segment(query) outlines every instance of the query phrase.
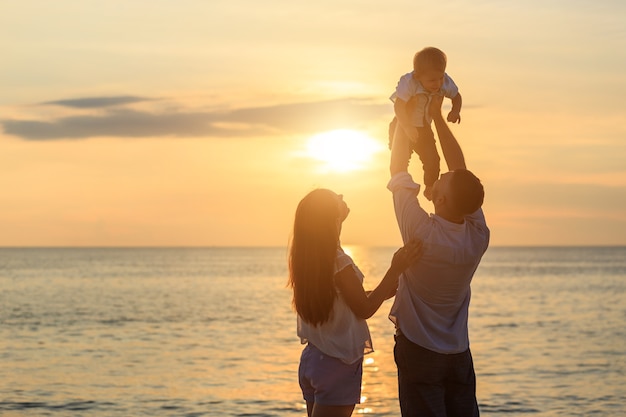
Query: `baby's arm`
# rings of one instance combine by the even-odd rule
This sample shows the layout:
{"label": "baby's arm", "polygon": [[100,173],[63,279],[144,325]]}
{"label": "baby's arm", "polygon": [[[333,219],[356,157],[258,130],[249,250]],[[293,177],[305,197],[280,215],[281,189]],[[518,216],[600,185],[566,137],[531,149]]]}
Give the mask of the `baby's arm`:
{"label": "baby's arm", "polygon": [[412,125],[410,116],[409,115],[409,107],[407,102],[397,97],[394,103],[394,109],[396,117],[399,123],[400,127],[402,127],[407,136],[408,136],[409,140],[414,142],[417,141],[417,129]]}
{"label": "baby's arm", "polygon": [[452,108],[447,117],[447,121],[453,123],[460,123],[461,119],[460,114],[462,103],[462,98],[460,93],[456,93],[458,94],[451,99],[452,104]]}

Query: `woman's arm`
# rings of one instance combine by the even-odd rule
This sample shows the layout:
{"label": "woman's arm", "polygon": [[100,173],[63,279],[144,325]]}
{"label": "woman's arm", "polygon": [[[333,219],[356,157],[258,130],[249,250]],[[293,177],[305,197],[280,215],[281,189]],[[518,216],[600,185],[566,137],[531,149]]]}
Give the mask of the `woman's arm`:
{"label": "woman's arm", "polygon": [[385,300],[389,298],[390,294],[394,293],[397,287],[400,274],[412,263],[416,261],[421,256],[422,250],[422,246],[421,242],[409,243],[394,253],[391,265],[382,280],[374,290],[370,292],[365,291],[354,269],[349,266],[338,272],[335,276],[335,283],[346,303],[356,316],[363,319],[371,317],[378,309]]}

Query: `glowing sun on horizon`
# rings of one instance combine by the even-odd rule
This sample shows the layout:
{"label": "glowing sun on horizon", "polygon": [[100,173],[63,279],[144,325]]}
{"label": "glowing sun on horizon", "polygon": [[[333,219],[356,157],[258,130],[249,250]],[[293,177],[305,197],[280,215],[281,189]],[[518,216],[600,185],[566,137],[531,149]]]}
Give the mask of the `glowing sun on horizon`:
{"label": "glowing sun on horizon", "polygon": [[308,156],[324,163],[326,169],[339,172],[345,172],[357,170],[366,167],[376,153],[381,151],[384,147],[376,140],[359,131],[343,129],[319,133],[310,138],[307,145],[307,152]]}

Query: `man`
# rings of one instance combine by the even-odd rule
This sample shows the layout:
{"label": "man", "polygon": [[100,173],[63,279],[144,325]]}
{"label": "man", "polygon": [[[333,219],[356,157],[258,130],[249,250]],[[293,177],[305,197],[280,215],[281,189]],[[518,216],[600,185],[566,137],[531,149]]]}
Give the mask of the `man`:
{"label": "man", "polygon": [[429,110],[435,124],[443,154],[449,170],[433,184],[432,198],[435,214],[428,215],[417,201],[420,188],[407,172],[410,153],[407,136],[402,129],[396,129],[392,148],[390,169],[392,177],[387,187],[393,193],[394,209],[404,243],[416,239],[423,241],[424,252],[422,258],[406,270],[401,278],[390,316],[397,328],[394,355],[398,370],[399,397],[402,416],[468,417],[479,416],[474,368],[468,339],[468,312],[471,292],[470,283],[489,242],[489,232],[481,207],[485,195],[479,179],[466,169],[465,161],[461,148],[441,113],[442,97],[434,97]]}

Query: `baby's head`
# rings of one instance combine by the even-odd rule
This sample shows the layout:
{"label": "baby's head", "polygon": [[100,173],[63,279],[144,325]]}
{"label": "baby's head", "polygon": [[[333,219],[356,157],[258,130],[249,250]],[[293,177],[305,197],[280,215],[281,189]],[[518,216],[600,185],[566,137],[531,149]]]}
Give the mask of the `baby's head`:
{"label": "baby's head", "polygon": [[447,62],[447,58],[444,52],[434,47],[426,47],[415,54],[413,61],[414,72],[413,73],[413,78],[421,83],[424,88],[431,92],[436,92],[442,87]]}

